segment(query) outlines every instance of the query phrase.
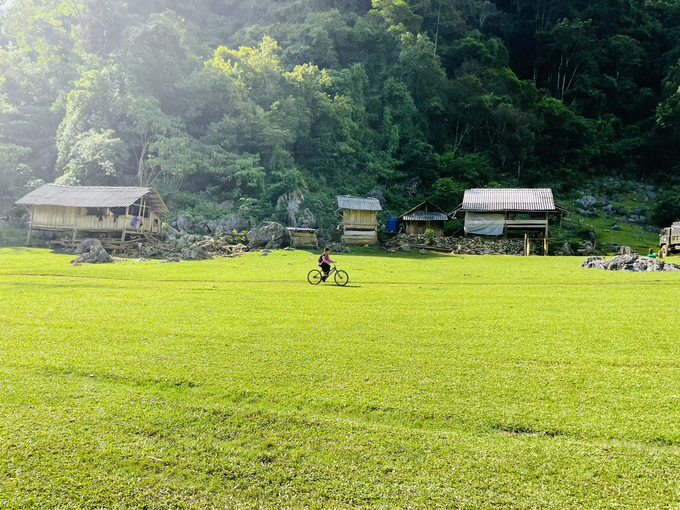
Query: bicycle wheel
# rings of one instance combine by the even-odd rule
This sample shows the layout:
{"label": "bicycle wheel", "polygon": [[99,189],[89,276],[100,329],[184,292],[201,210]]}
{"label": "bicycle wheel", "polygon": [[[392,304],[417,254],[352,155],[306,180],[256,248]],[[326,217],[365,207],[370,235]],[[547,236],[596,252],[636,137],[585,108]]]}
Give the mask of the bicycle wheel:
{"label": "bicycle wheel", "polygon": [[318,285],[322,280],[322,275],[321,271],[317,270],[312,270],[308,273],[307,278],[309,283],[313,285]]}
{"label": "bicycle wheel", "polygon": [[340,286],[344,286],[348,283],[349,277],[348,279],[348,274],[344,271],[340,270],[335,273],[334,278],[336,284]]}

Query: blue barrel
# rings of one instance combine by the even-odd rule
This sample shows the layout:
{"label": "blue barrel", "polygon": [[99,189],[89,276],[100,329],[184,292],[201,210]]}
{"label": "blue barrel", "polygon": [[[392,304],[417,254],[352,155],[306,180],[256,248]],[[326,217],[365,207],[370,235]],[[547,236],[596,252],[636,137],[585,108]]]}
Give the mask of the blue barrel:
{"label": "blue barrel", "polygon": [[394,233],[398,231],[398,218],[389,218],[387,224],[387,232],[390,233]]}

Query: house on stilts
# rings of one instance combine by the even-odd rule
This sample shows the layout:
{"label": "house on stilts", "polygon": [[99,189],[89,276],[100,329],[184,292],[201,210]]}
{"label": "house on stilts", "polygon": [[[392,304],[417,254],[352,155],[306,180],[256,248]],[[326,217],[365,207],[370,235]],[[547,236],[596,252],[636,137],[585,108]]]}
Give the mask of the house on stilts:
{"label": "house on stilts", "polygon": [[159,237],[162,231],[162,216],[169,212],[166,205],[158,192],[154,188],[131,187],[88,187],[47,184],[31,192],[15,203],[28,207],[30,214],[29,230],[27,242],[30,243],[32,233],[36,231],[53,231],[56,237],[49,244],[58,247],[71,248],[88,238],[95,238],[100,240],[104,248],[110,250],[123,250],[133,243],[152,240]]}
{"label": "house on stilts", "polygon": [[379,200],[375,198],[362,198],[345,195],[337,197],[337,202],[338,208],[335,213],[340,217],[338,228],[343,231],[342,242],[349,245],[374,245],[378,244],[378,224],[377,213],[383,210]]}

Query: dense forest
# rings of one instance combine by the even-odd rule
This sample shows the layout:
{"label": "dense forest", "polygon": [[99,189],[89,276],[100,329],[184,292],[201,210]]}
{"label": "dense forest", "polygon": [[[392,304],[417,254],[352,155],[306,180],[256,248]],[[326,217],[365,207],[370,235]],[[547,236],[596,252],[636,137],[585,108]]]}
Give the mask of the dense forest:
{"label": "dense forest", "polygon": [[379,194],[395,212],[428,197],[447,209],[456,205],[465,188],[487,186],[551,186],[562,196],[589,180],[606,176],[661,184],[667,189],[680,184],[680,146],[680,0],[253,0],[13,0],[0,9],[0,209],[9,210],[15,199],[44,182],[86,185],[137,185],[158,187],[174,211],[185,210],[208,218],[230,213],[216,205],[226,202],[258,219],[277,218],[276,202],[283,194],[298,193],[316,205],[319,217],[332,213],[335,194]]}

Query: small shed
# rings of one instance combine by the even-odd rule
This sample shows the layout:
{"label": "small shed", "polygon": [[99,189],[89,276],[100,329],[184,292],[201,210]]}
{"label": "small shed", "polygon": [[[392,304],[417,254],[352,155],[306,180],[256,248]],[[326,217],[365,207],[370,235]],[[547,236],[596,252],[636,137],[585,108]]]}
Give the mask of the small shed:
{"label": "small shed", "polygon": [[316,249],[318,248],[317,229],[292,227],[288,227],[287,230],[290,237],[290,243],[293,248],[311,248]]}
{"label": "small shed", "polygon": [[549,236],[549,222],[550,216],[567,211],[563,208],[555,205],[551,188],[542,189],[470,189],[465,191],[462,204],[450,214],[455,217],[459,213],[465,212],[465,235],[471,234],[486,236],[510,236],[514,233],[529,232],[534,231],[546,241]]}
{"label": "small shed", "polygon": [[124,249],[130,244],[160,236],[162,229],[162,216],[169,212],[159,193],[154,188],[128,187],[82,187],[47,184],[31,192],[15,203],[27,206],[30,212],[28,243],[30,240],[32,231],[53,231],[61,235],[52,243],[59,246],[72,247],[86,238],[98,238],[106,249]]}
{"label": "small shed", "polygon": [[424,234],[427,229],[433,230],[436,236],[444,236],[444,223],[450,219],[449,215],[435,205],[428,201],[425,201],[415,207],[402,215],[399,220],[404,226],[404,232],[407,234]]}
{"label": "small shed", "polygon": [[377,198],[362,198],[345,195],[337,197],[338,210],[336,212],[340,217],[338,228],[343,231],[342,242],[349,245],[363,245],[367,244],[372,245],[378,244],[377,232],[378,228],[377,213],[383,210]]}

